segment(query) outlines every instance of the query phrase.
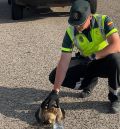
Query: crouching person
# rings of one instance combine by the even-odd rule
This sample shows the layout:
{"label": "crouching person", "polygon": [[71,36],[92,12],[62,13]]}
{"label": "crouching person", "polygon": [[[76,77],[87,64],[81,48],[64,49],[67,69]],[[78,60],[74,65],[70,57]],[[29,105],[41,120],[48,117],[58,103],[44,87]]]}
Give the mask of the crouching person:
{"label": "crouching person", "polygon": [[[49,107],[53,101],[58,103],[59,99],[59,94],[61,85],[64,86],[74,89],[82,90],[82,92],[80,92],[80,97],[82,98],[90,96],[98,80],[98,77],[104,77],[108,78],[109,89],[108,100],[109,98],[111,104],[111,108],[115,113],[120,112],[120,99],[118,95],[118,90],[120,87],[120,38],[118,32],[118,31],[115,27],[113,22],[109,16],[98,14],[92,14],[90,8],[90,3],[84,0],[76,0],[72,5],[70,12],[70,16],[68,21],[70,25],[67,29],[64,38],[61,50],[62,50],[62,52],[60,60],[58,64],[57,68],[52,71],[49,78],[50,80],[54,85],[52,91],[48,96],[42,103],[42,107],[48,106]],[[77,48],[79,52],[76,57],[72,57],[73,47],[77,47]]]}

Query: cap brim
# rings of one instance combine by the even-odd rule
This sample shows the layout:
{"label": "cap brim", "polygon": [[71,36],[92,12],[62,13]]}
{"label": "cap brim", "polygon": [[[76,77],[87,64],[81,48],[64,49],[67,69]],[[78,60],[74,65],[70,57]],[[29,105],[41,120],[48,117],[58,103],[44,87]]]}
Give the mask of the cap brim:
{"label": "cap brim", "polygon": [[74,20],[69,17],[68,22],[69,24],[73,26],[78,25],[82,25],[86,22],[87,18],[87,17],[84,19],[82,19],[78,21]]}

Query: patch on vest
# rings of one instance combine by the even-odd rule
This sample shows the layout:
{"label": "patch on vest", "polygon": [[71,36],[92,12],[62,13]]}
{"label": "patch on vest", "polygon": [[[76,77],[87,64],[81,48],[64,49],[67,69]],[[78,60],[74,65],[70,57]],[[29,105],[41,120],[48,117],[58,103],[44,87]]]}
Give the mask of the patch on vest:
{"label": "patch on vest", "polygon": [[96,35],[101,35],[100,31],[98,30],[95,31]]}
{"label": "patch on vest", "polygon": [[113,21],[112,23],[111,21],[106,24],[109,26],[113,25]]}

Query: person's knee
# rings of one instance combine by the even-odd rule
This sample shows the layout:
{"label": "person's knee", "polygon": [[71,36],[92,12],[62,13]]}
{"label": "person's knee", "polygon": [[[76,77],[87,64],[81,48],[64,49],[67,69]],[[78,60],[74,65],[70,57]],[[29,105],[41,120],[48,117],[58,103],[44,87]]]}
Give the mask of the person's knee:
{"label": "person's knee", "polygon": [[113,64],[115,66],[119,66],[120,62],[120,53],[113,53],[107,56],[109,63],[109,64]]}
{"label": "person's knee", "polygon": [[120,53],[113,53],[109,55],[108,54],[108,58],[114,61],[119,60],[120,60]]}
{"label": "person's knee", "polygon": [[49,75],[49,81],[53,84],[54,84],[56,72],[56,69],[54,69],[54,71],[53,69]]}

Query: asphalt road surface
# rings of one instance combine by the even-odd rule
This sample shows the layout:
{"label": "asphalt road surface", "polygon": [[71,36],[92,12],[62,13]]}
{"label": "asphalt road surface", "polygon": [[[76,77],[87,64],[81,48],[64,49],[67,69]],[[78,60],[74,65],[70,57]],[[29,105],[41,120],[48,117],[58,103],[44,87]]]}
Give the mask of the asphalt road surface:
{"label": "asphalt road surface", "polygon": [[[39,11],[31,10],[24,10],[24,19],[19,21],[15,21],[11,20],[11,16],[10,7],[7,3],[7,0],[0,0],[0,129],[49,129],[49,127],[40,125],[37,124],[34,115],[34,113],[41,103],[45,98],[51,90],[52,86],[48,80],[48,76],[51,70],[56,66],[60,56],[60,48],[67,25],[69,7],[63,8],[52,8],[54,12],[52,15],[41,15]],[[65,88],[62,88],[60,95],[61,97],[61,106],[65,109],[66,113],[66,117],[64,123],[65,129],[120,129],[120,114],[112,114],[108,112],[110,104],[107,98],[108,88],[107,79],[99,79],[99,83],[94,90],[93,94],[88,98],[82,99],[79,98],[79,91],[77,91]],[[120,0],[98,0],[98,13],[102,13],[111,16],[113,20],[116,24],[120,31]]]}

